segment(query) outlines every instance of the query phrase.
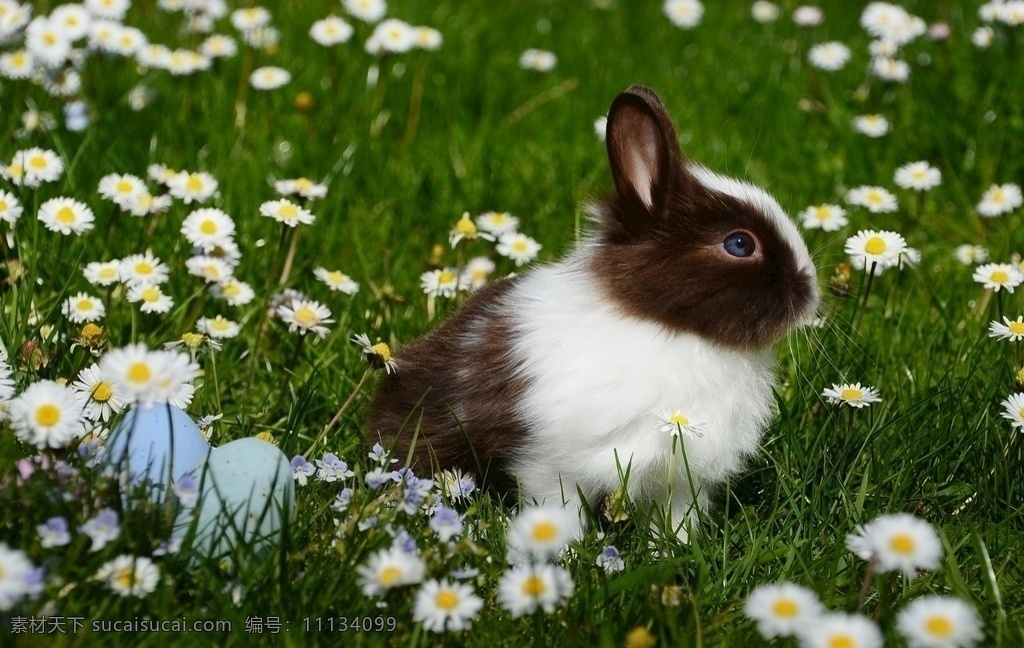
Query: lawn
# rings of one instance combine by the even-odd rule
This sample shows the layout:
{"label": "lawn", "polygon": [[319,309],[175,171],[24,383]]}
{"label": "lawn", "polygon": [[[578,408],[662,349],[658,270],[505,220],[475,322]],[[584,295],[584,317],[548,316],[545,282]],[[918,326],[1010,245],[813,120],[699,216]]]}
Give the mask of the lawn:
{"label": "lawn", "polygon": [[[928,31],[882,44],[862,21],[866,3],[824,2],[819,25],[793,3],[706,2],[694,25],[676,26],[659,0],[389,1],[385,17],[428,28],[413,46],[359,16],[359,2],[267,2],[264,12],[200,1],[135,2],[118,18],[118,1],[84,3],[110,22],[43,0],[31,5],[32,24],[17,20],[17,3],[0,0],[0,352],[0,642],[4,645],[190,645],[199,631],[218,645],[515,646],[827,646],[827,622],[813,622],[796,638],[765,638],[744,604],[757,587],[787,581],[812,590],[826,610],[862,614],[891,646],[911,645],[898,627],[909,604],[932,594],[965,602],[980,625],[981,637],[925,645],[1024,646],[1024,401],[1022,298],[1024,235],[1019,186],[1024,180],[1024,67],[1020,52],[1024,2],[997,9],[972,2],[909,0],[901,5]],[[468,267],[483,267],[487,282],[561,259],[590,228],[585,204],[614,192],[600,120],[618,93],[639,82],[664,100],[687,158],[766,189],[795,220],[815,262],[822,295],[821,315],[777,344],[776,415],[745,470],[716,489],[687,542],[649,532],[645,506],[627,501],[613,511],[591,501],[588,532],[535,567],[560,594],[535,610],[509,604],[508,542],[530,506],[411,477],[364,445],[369,403],[390,353],[439,326],[474,290],[454,278]],[[256,435],[280,449],[242,466],[257,472],[284,461],[267,526],[283,511],[290,518],[267,539],[205,544],[191,511],[210,505],[202,483],[166,482],[156,494],[111,467],[114,431],[134,400],[181,404],[215,448]],[[846,546],[862,525],[909,513],[942,548],[930,563],[888,572],[879,554],[868,562]],[[483,236],[450,243],[463,213],[477,224],[490,212],[511,214],[540,251],[516,260]],[[471,628],[434,633],[423,616],[433,579],[454,586]],[[885,268],[849,251],[859,231],[898,233],[909,249]],[[135,393],[111,377],[133,357],[172,383]],[[825,390],[856,384],[880,399],[859,408]],[[329,14],[338,41],[322,46],[309,31]],[[403,578],[392,581],[369,569],[398,555]],[[118,398],[95,391],[93,364]],[[107,283],[100,264],[147,254],[119,265]],[[45,425],[45,406],[72,420]],[[918,177],[898,168],[926,161]]]}

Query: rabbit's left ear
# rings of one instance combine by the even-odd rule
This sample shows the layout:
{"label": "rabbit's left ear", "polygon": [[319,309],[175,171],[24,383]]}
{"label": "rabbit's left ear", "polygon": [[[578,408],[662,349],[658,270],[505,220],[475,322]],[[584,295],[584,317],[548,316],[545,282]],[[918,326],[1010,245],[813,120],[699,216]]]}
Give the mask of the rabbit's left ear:
{"label": "rabbit's left ear", "polygon": [[[634,85],[616,97],[609,111],[606,135],[607,150],[613,177],[619,198],[627,205],[630,219],[640,217],[645,214],[656,219],[663,214],[668,194],[686,168],[675,129],[665,108],[658,96],[646,86]],[[639,223],[624,223],[627,229],[634,230]]]}

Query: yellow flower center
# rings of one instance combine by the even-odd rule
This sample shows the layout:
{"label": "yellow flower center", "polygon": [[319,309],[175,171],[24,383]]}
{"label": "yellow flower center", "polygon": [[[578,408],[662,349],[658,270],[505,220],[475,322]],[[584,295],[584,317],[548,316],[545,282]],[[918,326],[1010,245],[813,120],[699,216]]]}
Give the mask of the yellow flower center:
{"label": "yellow flower center", "polygon": [[237,296],[241,291],[240,287],[236,284],[230,283],[223,286],[222,289],[223,294],[230,297]]}
{"label": "yellow flower center", "polygon": [[99,381],[93,388],[91,392],[91,396],[93,400],[101,403],[109,401],[113,394],[112,386],[107,381]]}
{"label": "yellow flower center", "polygon": [[512,243],[512,248],[517,252],[523,253],[527,251],[527,245],[525,241],[521,240],[517,240]]}
{"label": "yellow flower center", "polygon": [[66,223],[71,223],[75,222],[75,213],[69,206],[65,206],[58,210],[55,217],[59,222]]}
{"label": "yellow flower center", "polygon": [[907,534],[895,534],[890,540],[889,545],[892,550],[900,554],[907,555],[912,554],[915,550],[916,544],[913,538]]}
{"label": "yellow flower center", "polygon": [[1009,273],[1003,270],[994,270],[990,276],[990,280],[995,283],[1000,284],[1006,283],[1009,279]]}
{"label": "yellow flower center", "polygon": [[536,598],[543,594],[547,590],[547,586],[545,582],[542,578],[535,576],[530,576],[523,582],[522,589],[523,593],[528,596]]}
{"label": "yellow flower center", "polygon": [[199,227],[200,232],[207,235],[211,235],[217,233],[217,227],[216,223],[212,220],[204,220]]}
{"label": "yellow flower center", "polygon": [[925,175],[925,169],[914,169],[911,174],[914,179],[920,180],[924,179]]}
{"label": "yellow flower center", "polygon": [[800,609],[797,603],[791,599],[778,599],[772,606],[772,612],[779,617],[788,618],[792,618],[798,615]]}
{"label": "yellow flower center", "polygon": [[130,588],[135,584],[134,571],[133,567],[125,567],[117,572],[115,579],[118,585],[124,588]]}
{"label": "yellow flower center", "polygon": [[0,212],[6,211],[8,209],[8,205],[6,201],[0,199]]}
{"label": "yellow flower center", "polygon": [[154,302],[160,299],[161,293],[159,289],[153,286],[144,289],[141,293],[141,299],[148,303]]}
{"label": "yellow flower center", "polygon": [[310,327],[315,325],[318,319],[315,311],[305,306],[303,306],[294,311],[294,320],[301,325],[305,327]]}
{"label": "yellow flower center", "polygon": [[61,418],[61,412],[57,407],[51,404],[43,404],[36,409],[36,421],[38,425],[46,427],[51,427],[57,424]]}
{"label": "yellow flower center", "polygon": [[7,168],[8,173],[12,176],[13,179],[19,179],[23,175],[24,169],[20,163],[15,162],[10,165]]}
{"label": "yellow flower center", "polygon": [[1010,332],[1015,335],[1024,335],[1024,322],[1020,321],[1014,321],[1009,324],[1008,328]]}
{"label": "yellow flower center", "polygon": [[75,305],[76,309],[80,311],[89,311],[93,310],[94,306],[92,300],[87,299],[83,299],[78,301]]}
{"label": "yellow flower center", "polygon": [[144,383],[150,380],[152,375],[149,366],[143,362],[136,362],[129,366],[125,376],[133,383]]}
{"label": "yellow flower center", "polygon": [[380,572],[379,576],[379,580],[382,585],[389,588],[393,586],[399,582],[402,576],[402,571],[398,568],[390,565]]}
{"label": "yellow flower center", "polygon": [[191,191],[197,192],[203,188],[203,181],[198,175],[194,174],[190,174],[188,179],[186,183],[186,187]]}
{"label": "yellow flower center", "polygon": [[488,274],[486,270],[482,269],[476,269],[471,272],[471,278],[474,283],[482,282],[487,279]]}
{"label": "yellow flower center", "polygon": [[435,603],[437,607],[446,611],[454,610],[458,604],[459,600],[457,595],[451,590],[442,590],[435,598]]}
{"label": "yellow flower center", "polygon": [[294,181],[296,189],[303,191],[312,188],[312,182],[304,177],[300,177]]}
{"label": "yellow flower center", "polygon": [[116,268],[107,266],[101,269],[98,274],[100,278],[105,279],[113,279],[117,274]]}
{"label": "yellow flower center", "polygon": [[213,320],[209,322],[209,327],[219,331],[222,331],[228,329],[229,325],[228,321],[222,318],[218,317]]}
{"label": "yellow flower center", "polygon": [[389,346],[385,343],[381,342],[370,347],[370,350],[380,357],[384,362],[388,362],[391,360],[392,354]]}
{"label": "yellow flower center", "polygon": [[865,251],[870,254],[879,255],[885,252],[887,248],[885,240],[878,236],[873,236],[866,241],[865,246]]}
{"label": "yellow flower center", "polygon": [[134,188],[133,184],[127,180],[122,179],[116,184],[115,189],[118,193],[130,193]]}
{"label": "yellow flower center", "polygon": [[816,218],[820,221],[827,220],[831,214],[831,210],[825,206],[819,206],[815,208],[814,214]]}
{"label": "yellow flower center", "polygon": [[1005,194],[1001,188],[998,188],[993,191],[992,196],[992,200],[995,202],[1000,203],[1004,202],[1005,198]]}
{"label": "yellow flower center", "polygon": [[80,335],[81,339],[87,343],[94,343],[100,339],[101,339],[104,333],[102,328],[92,323],[87,323],[82,329]]}
{"label": "yellow flower center", "polygon": [[857,643],[854,637],[848,634],[840,634],[838,635],[834,635],[830,637],[827,644],[827,648],[857,648]]}
{"label": "yellow flower center", "polygon": [[690,420],[684,415],[680,413],[674,413],[669,417],[669,421],[674,424],[682,426],[686,426],[690,424]]}
{"label": "yellow flower center", "polygon": [[549,521],[541,521],[533,527],[532,534],[535,541],[542,542],[550,542],[557,536],[557,526]]}
{"label": "yellow flower center", "polygon": [[283,218],[295,218],[298,214],[298,210],[296,206],[290,203],[284,203],[279,209],[278,214]]}
{"label": "yellow flower center", "polygon": [[220,276],[220,272],[217,266],[213,264],[207,264],[203,269],[206,276],[216,279]]}
{"label": "yellow flower center", "polygon": [[935,637],[940,637],[945,638],[952,635],[954,628],[953,624],[948,618],[936,615],[928,618],[925,623],[925,628],[926,632]]}
{"label": "yellow flower center", "polygon": [[203,343],[205,336],[201,334],[188,332],[182,335],[181,339],[185,346],[193,350],[198,348]]}
{"label": "yellow flower center", "polygon": [[11,59],[14,67],[17,68],[23,67],[27,61],[27,57],[26,53],[22,51],[18,51],[13,54]]}
{"label": "yellow flower center", "polygon": [[154,271],[153,265],[147,262],[143,261],[136,264],[134,267],[135,272],[140,275],[146,275],[150,274]]}
{"label": "yellow flower center", "polygon": [[853,401],[860,400],[863,396],[863,391],[858,389],[852,388],[847,388],[841,391],[841,395],[842,399],[848,401]]}
{"label": "yellow flower center", "polygon": [[347,277],[339,271],[333,271],[328,273],[327,273],[326,277],[329,282],[337,283],[341,283],[345,281]]}
{"label": "yellow flower center", "polygon": [[455,279],[455,275],[451,272],[446,270],[441,272],[438,278],[439,284],[447,284],[453,282]]}
{"label": "yellow flower center", "polygon": [[477,232],[477,227],[468,216],[463,216],[457,223],[455,227],[456,232],[468,238],[474,236]]}

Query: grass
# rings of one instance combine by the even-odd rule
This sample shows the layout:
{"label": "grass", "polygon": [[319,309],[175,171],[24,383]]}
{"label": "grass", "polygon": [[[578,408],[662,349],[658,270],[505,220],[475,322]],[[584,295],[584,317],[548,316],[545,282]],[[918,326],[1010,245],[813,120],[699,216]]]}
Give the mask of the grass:
{"label": "grass", "polygon": [[[29,107],[60,116],[62,102],[25,81],[0,84],[2,159],[34,144],[59,151],[68,169],[59,182],[34,191],[0,183],[18,195],[26,211],[2,247],[5,265],[0,334],[13,359],[18,390],[41,378],[70,378],[91,359],[44,332],[77,333],[59,312],[65,295],[90,288],[80,274],[85,263],[150,250],[171,265],[174,309],[165,316],[145,316],[115,293],[103,323],[113,348],[138,340],[156,348],[192,329],[198,316],[226,315],[242,323],[242,335],[200,361],[207,372],[188,412],[225,415],[214,427],[214,444],[269,431],[287,457],[304,452],[362,379],[367,365],[349,338],[362,331],[398,347],[435,327],[458,303],[440,299],[431,319],[417,277],[436,263],[454,264],[447,231],[464,211],[507,210],[521,217],[521,229],[543,243],[540,263],[561,257],[586,227],[580,204],[612,188],[604,152],[592,129],[615,95],[634,82],[655,87],[673,114],[688,157],[763,186],[793,215],[809,204],[841,201],[846,189],[863,183],[893,187],[892,174],[901,163],[926,159],[943,172],[943,184],[920,198],[898,189],[901,211],[885,216],[850,207],[850,224],[839,233],[806,232],[823,284],[845,260],[843,241],[860,228],[899,230],[922,254],[921,265],[878,277],[856,326],[864,273],[853,273],[850,297],[824,296],[835,315],[825,328],[794,334],[780,348],[779,414],[747,472],[724,485],[691,542],[652,541],[645,524],[598,522],[566,562],[577,591],[554,614],[512,619],[494,600],[503,565],[506,506],[481,494],[462,510],[475,538],[445,550],[421,518],[407,517],[356,480],[350,509],[340,516],[329,508],[342,485],[315,481],[296,490],[295,519],[274,552],[219,562],[183,552],[154,559],[162,574],[158,589],[143,599],[118,597],[91,578],[101,564],[123,552],[146,557],[170,535],[174,510],[124,503],[115,485],[87,468],[71,479],[43,471],[24,484],[15,480],[15,460],[38,453],[0,426],[0,541],[24,551],[49,574],[43,593],[0,616],[6,636],[10,616],[229,620],[233,630],[212,635],[222,645],[524,645],[621,646],[629,630],[645,625],[663,646],[763,645],[741,605],[755,584],[788,579],[814,588],[829,607],[854,610],[866,566],[842,546],[847,533],[882,513],[912,512],[936,525],[946,550],[939,570],[911,579],[877,576],[865,608],[897,643],[892,621],[906,601],[925,592],[955,594],[976,606],[987,633],[984,646],[1024,645],[1024,477],[1020,437],[999,414],[1020,367],[1020,346],[986,337],[997,305],[952,254],[957,245],[976,242],[1002,262],[1024,249],[1020,213],[982,220],[973,208],[989,184],[1024,178],[1024,88],[1017,32],[1005,30],[987,51],[972,47],[969,34],[980,24],[973,8],[950,2],[908,2],[910,12],[953,27],[949,41],[917,40],[902,55],[914,68],[907,85],[888,85],[868,75],[867,37],[857,24],[860,7],[828,2],[823,26],[802,31],[787,16],[768,26],[751,21],[746,3],[709,3],[702,25],[689,32],[671,26],[658,3],[465,2],[392,3],[391,15],[442,30],[441,50],[373,58],[360,49],[371,28],[358,22],[353,42],[325,50],[305,34],[336,2],[278,3],[270,7],[282,39],[273,53],[241,47],[239,55],[191,77],[139,70],[119,57],[90,56],[81,76],[93,123],[80,134],[59,128],[12,137]],[[214,204],[234,216],[242,259],[236,274],[256,288],[257,298],[247,307],[227,308],[183,270],[189,251],[177,229],[191,208],[179,202],[156,220],[127,218],[96,194],[98,179],[111,172],[143,173],[155,162],[213,173],[221,186]],[[371,516],[406,526],[417,540],[433,577],[459,566],[480,569],[474,585],[486,604],[471,633],[433,637],[412,620],[413,587],[391,592],[379,603],[361,593],[354,568],[392,540],[383,527],[359,528]],[[286,284],[328,304],[335,320],[326,339],[301,344],[278,321],[265,325],[264,306],[278,286],[288,241],[277,224],[258,215],[259,204],[276,197],[268,179],[299,176],[325,180],[329,195],[312,206],[318,222],[299,231],[295,266]],[[56,514],[66,516],[74,529],[105,505],[122,512],[122,535],[98,553],[79,532],[63,550],[41,548],[34,528]],[[360,440],[373,376],[310,459],[329,449],[363,474],[372,467]],[[97,212],[96,230],[63,242],[34,218],[39,204],[59,194],[85,201]],[[199,41],[179,31],[180,19],[140,2],[127,18],[154,42],[193,47]],[[884,402],[853,413],[825,404],[821,390],[845,379],[878,387]],[[92,633],[88,625],[67,644],[189,644],[184,633]],[[809,46],[831,39],[848,43],[854,58],[838,73],[816,71],[805,62]],[[246,86],[247,71],[269,63],[289,69],[294,79],[282,89],[261,93]],[[330,292],[311,273],[320,264],[350,274],[362,285],[354,298]],[[521,70],[516,61],[527,46],[555,51],[559,65],[548,75]],[[891,134],[872,140],[853,131],[852,118],[877,111],[894,123]],[[627,569],[606,576],[593,561],[607,543],[619,547]],[[153,104],[135,113],[125,97],[140,81],[156,91]],[[391,630],[341,630],[339,618],[395,620]],[[279,618],[282,632],[246,633],[246,620]],[[55,636],[35,633],[13,637],[18,646],[49,645]],[[1022,313],[1020,292],[1000,301],[1010,317]],[[43,452],[79,464],[75,450]],[[24,346],[34,344],[41,362],[25,362]],[[296,108],[300,92],[311,93],[312,109]],[[499,275],[515,269],[506,259],[497,259]],[[216,31],[235,34],[225,17]]]}

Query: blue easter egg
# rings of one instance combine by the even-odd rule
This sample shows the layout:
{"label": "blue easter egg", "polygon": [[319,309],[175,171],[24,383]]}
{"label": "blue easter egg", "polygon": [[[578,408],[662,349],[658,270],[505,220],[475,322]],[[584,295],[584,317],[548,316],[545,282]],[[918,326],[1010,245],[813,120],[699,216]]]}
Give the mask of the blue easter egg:
{"label": "blue easter egg", "polygon": [[157,486],[151,490],[154,501],[162,501],[167,488],[191,470],[204,459],[210,451],[210,446],[188,414],[176,407],[166,404],[156,404],[150,407],[133,407],[122,419],[107,438],[105,444],[107,461],[120,471],[127,470],[136,480],[147,481]]}
{"label": "blue easter egg", "polygon": [[198,504],[183,508],[176,521],[175,535],[186,536],[192,524],[196,525],[192,549],[202,555],[218,558],[234,552],[235,547],[241,545],[256,553],[262,553],[277,543],[283,526],[292,519],[294,504],[294,489],[292,472],[288,458],[274,445],[256,438],[242,438],[213,449],[193,473],[202,485]]}

